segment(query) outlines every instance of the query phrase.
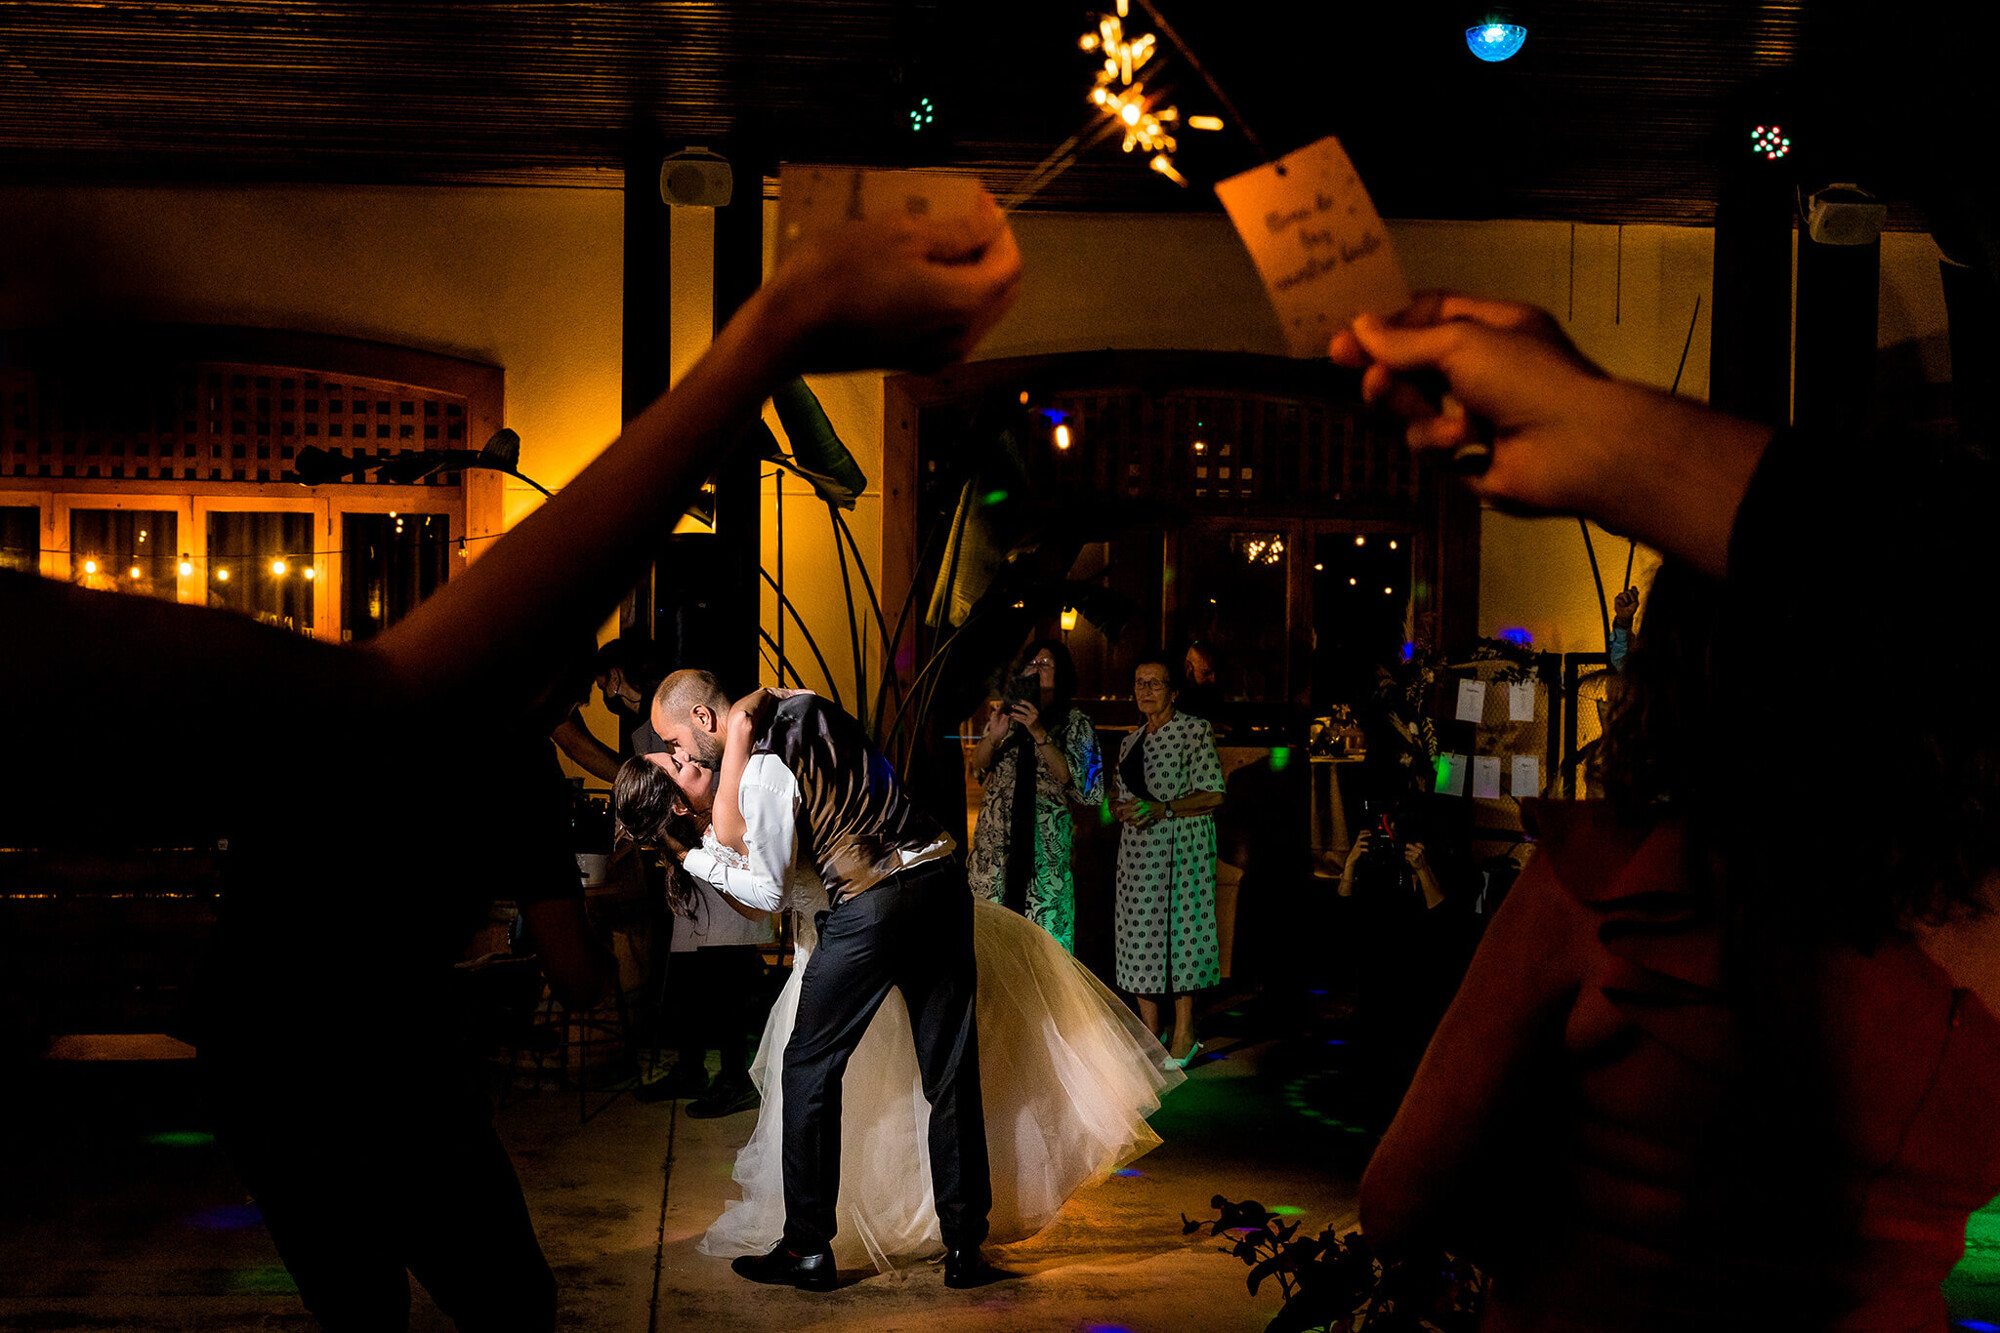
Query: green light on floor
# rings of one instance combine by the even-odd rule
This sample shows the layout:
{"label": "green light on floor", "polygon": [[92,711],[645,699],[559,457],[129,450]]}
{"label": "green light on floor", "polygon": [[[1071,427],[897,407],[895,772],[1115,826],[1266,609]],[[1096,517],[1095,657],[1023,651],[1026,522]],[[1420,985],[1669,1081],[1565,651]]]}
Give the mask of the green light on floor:
{"label": "green light on floor", "polygon": [[296,1285],[288,1271],[281,1264],[269,1264],[239,1270],[228,1276],[227,1289],[233,1292],[282,1293],[297,1294]]}
{"label": "green light on floor", "polygon": [[181,1147],[203,1147],[212,1146],[215,1141],[213,1134],[196,1131],[167,1131],[146,1136],[144,1142],[152,1146]]}
{"label": "green light on floor", "polygon": [[1009,497],[1009,492],[1004,489],[996,489],[985,494],[982,498],[983,503],[990,506],[1004,503]]}
{"label": "green light on floor", "polygon": [[1952,1318],[1962,1321],[1976,1318],[1990,1321],[2000,1318],[2000,1199],[1969,1217],[1966,1229],[1964,1256],[1945,1281],[1942,1288]]}
{"label": "green light on floor", "polygon": [[1281,746],[1272,748],[1270,758],[1270,766],[1273,772],[1282,772],[1289,766],[1291,751],[1290,747]]}
{"label": "green light on floor", "polygon": [[1304,1210],[1297,1206],[1281,1205],[1270,1207],[1267,1211],[1273,1215],[1286,1217],[1302,1215]]}

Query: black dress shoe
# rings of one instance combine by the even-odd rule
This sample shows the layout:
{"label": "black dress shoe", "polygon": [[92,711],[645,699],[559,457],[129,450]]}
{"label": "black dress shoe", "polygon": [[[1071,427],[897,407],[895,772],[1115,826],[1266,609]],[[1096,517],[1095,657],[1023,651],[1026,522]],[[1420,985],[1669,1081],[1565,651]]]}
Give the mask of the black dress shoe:
{"label": "black dress shoe", "polygon": [[809,1291],[832,1291],[837,1285],[837,1273],[830,1249],[804,1255],[792,1253],[782,1243],[765,1255],[739,1256],[732,1261],[732,1270],[738,1275],[760,1283],[776,1285],[790,1285]]}
{"label": "black dress shoe", "polygon": [[993,1267],[986,1262],[977,1247],[948,1250],[944,1258],[944,1283],[947,1288],[964,1289],[981,1287],[1011,1277],[1011,1273]]}

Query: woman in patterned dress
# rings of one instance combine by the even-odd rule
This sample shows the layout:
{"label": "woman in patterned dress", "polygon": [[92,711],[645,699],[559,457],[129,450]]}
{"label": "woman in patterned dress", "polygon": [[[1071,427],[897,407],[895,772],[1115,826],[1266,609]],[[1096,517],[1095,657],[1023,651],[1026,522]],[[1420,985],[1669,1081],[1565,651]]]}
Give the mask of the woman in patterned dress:
{"label": "woman in patterned dress", "polygon": [[1117,865],[1116,982],[1137,997],[1142,1022],[1160,1034],[1160,999],[1172,995],[1174,1020],[1168,1051],[1183,1069],[1200,1050],[1194,1034],[1193,992],[1220,981],[1218,939],[1214,904],[1216,832],[1212,813],[1224,799],[1224,779],[1209,722],[1175,710],[1177,689],[1172,663],[1158,656],[1143,659],[1135,668],[1134,697],[1145,722],[1120,745],[1113,813],[1123,825]]}
{"label": "woman in patterned dress", "polygon": [[1102,768],[1093,721],[1071,703],[1076,678],[1072,660],[1061,641],[1046,638],[1031,644],[1009,670],[1008,681],[1027,674],[1038,678],[1034,698],[991,707],[970,764],[985,791],[967,862],[967,878],[974,892],[1022,913],[1053,936],[1066,951],[1074,952],[1073,822],[1069,804],[1095,805],[1103,799]]}

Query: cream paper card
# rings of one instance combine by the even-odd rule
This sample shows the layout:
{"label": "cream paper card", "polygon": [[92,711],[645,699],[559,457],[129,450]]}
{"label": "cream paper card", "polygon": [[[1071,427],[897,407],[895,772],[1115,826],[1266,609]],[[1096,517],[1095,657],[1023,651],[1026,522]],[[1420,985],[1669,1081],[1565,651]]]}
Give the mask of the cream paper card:
{"label": "cream paper card", "polygon": [[1273,302],[1293,357],[1324,358],[1331,336],[1361,313],[1389,314],[1407,305],[1410,295],[1384,224],[1338,139],[1330,136],[1275,161],[1218,183],[1215,190],[1247,248]]}
{"label": "cream paper card", "polygon": [[1457,797],[1464,796],[1467,772],[1467,756],[1459,753],[1441,754],[1437,762],[1436,793]]}
{"label": "cream paper card", "polygon": [[1534,681],[1511,682],[1508,687],[1509,709],[1509,720],[1515,722],[1532,721],[1535,715],[1536,693],[1536,685]]}
{"label": "cream paper card", "polygon": [[1499,799],[1501,795],[1501,759],[1496,756],[1475,756],[1472,761],[1472,794],[1475,799]]}
{"label": "cream paper card", "polygon": [[1486,681],[1475,679],[1464,679],[1459,682],[1455,720],[1479,723],[1483,718],[1487,686]]}
{"label": "cream paper card", "polygon": [[836,166],[786,164],[781,167],[776,249],[780,261],[801,238],[852,221],[878,219],[896,214],[943,219],[966,214],[973,209],[982,185],[971,176],[932,172]]}
{"label": "cream paper card", "polygon": [[1537,755],[1516,755],[1512,757],[1511,794],[1516,798],[1533,798],[1540,796],[1539,768]]}

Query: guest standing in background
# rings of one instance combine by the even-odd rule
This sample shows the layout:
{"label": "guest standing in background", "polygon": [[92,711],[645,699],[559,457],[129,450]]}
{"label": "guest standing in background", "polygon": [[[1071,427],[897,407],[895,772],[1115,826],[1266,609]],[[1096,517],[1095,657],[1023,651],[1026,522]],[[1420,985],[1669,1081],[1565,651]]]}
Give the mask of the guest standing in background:
{"label": "guest standing in background", "polygon": [[1135,667],[1134,698],[1144,720],[1120,745],[1113,813],[1123,825],[1117,865],[1116,980],[1119,987],[1136,995],[1142,1021],[1159,1034],[1161,999],[1172,996],[1174,1021],[1168,1051],[1184,1069],[1200,1050],[1194,1031],[1193,992],[1220,981],[1214,870],[1216,835],[1212,813],[1223,801],[1224,779],[1209,722],[1176,710],[1177,687],[1171,662],[1151,655]]}
{"label": "guest standing in background", "polygon": [[1074,952],[1075,914],[1072,856],[1074,826],[1069,804],[1095,805],[1103,799],[1102,765],[1093,721],[1071,702],[1076,680],[1072,659],[1061,641],[1046,638],[1030,644],[1009,671],[1006,684],[1034,677],[1034,690],[1008,691],[1001,701],[988,707],[982,735],[970,763],[985,792],[967,863],[968,880],[975,893],[1019,911],[1051,934],[1066,951]]}

